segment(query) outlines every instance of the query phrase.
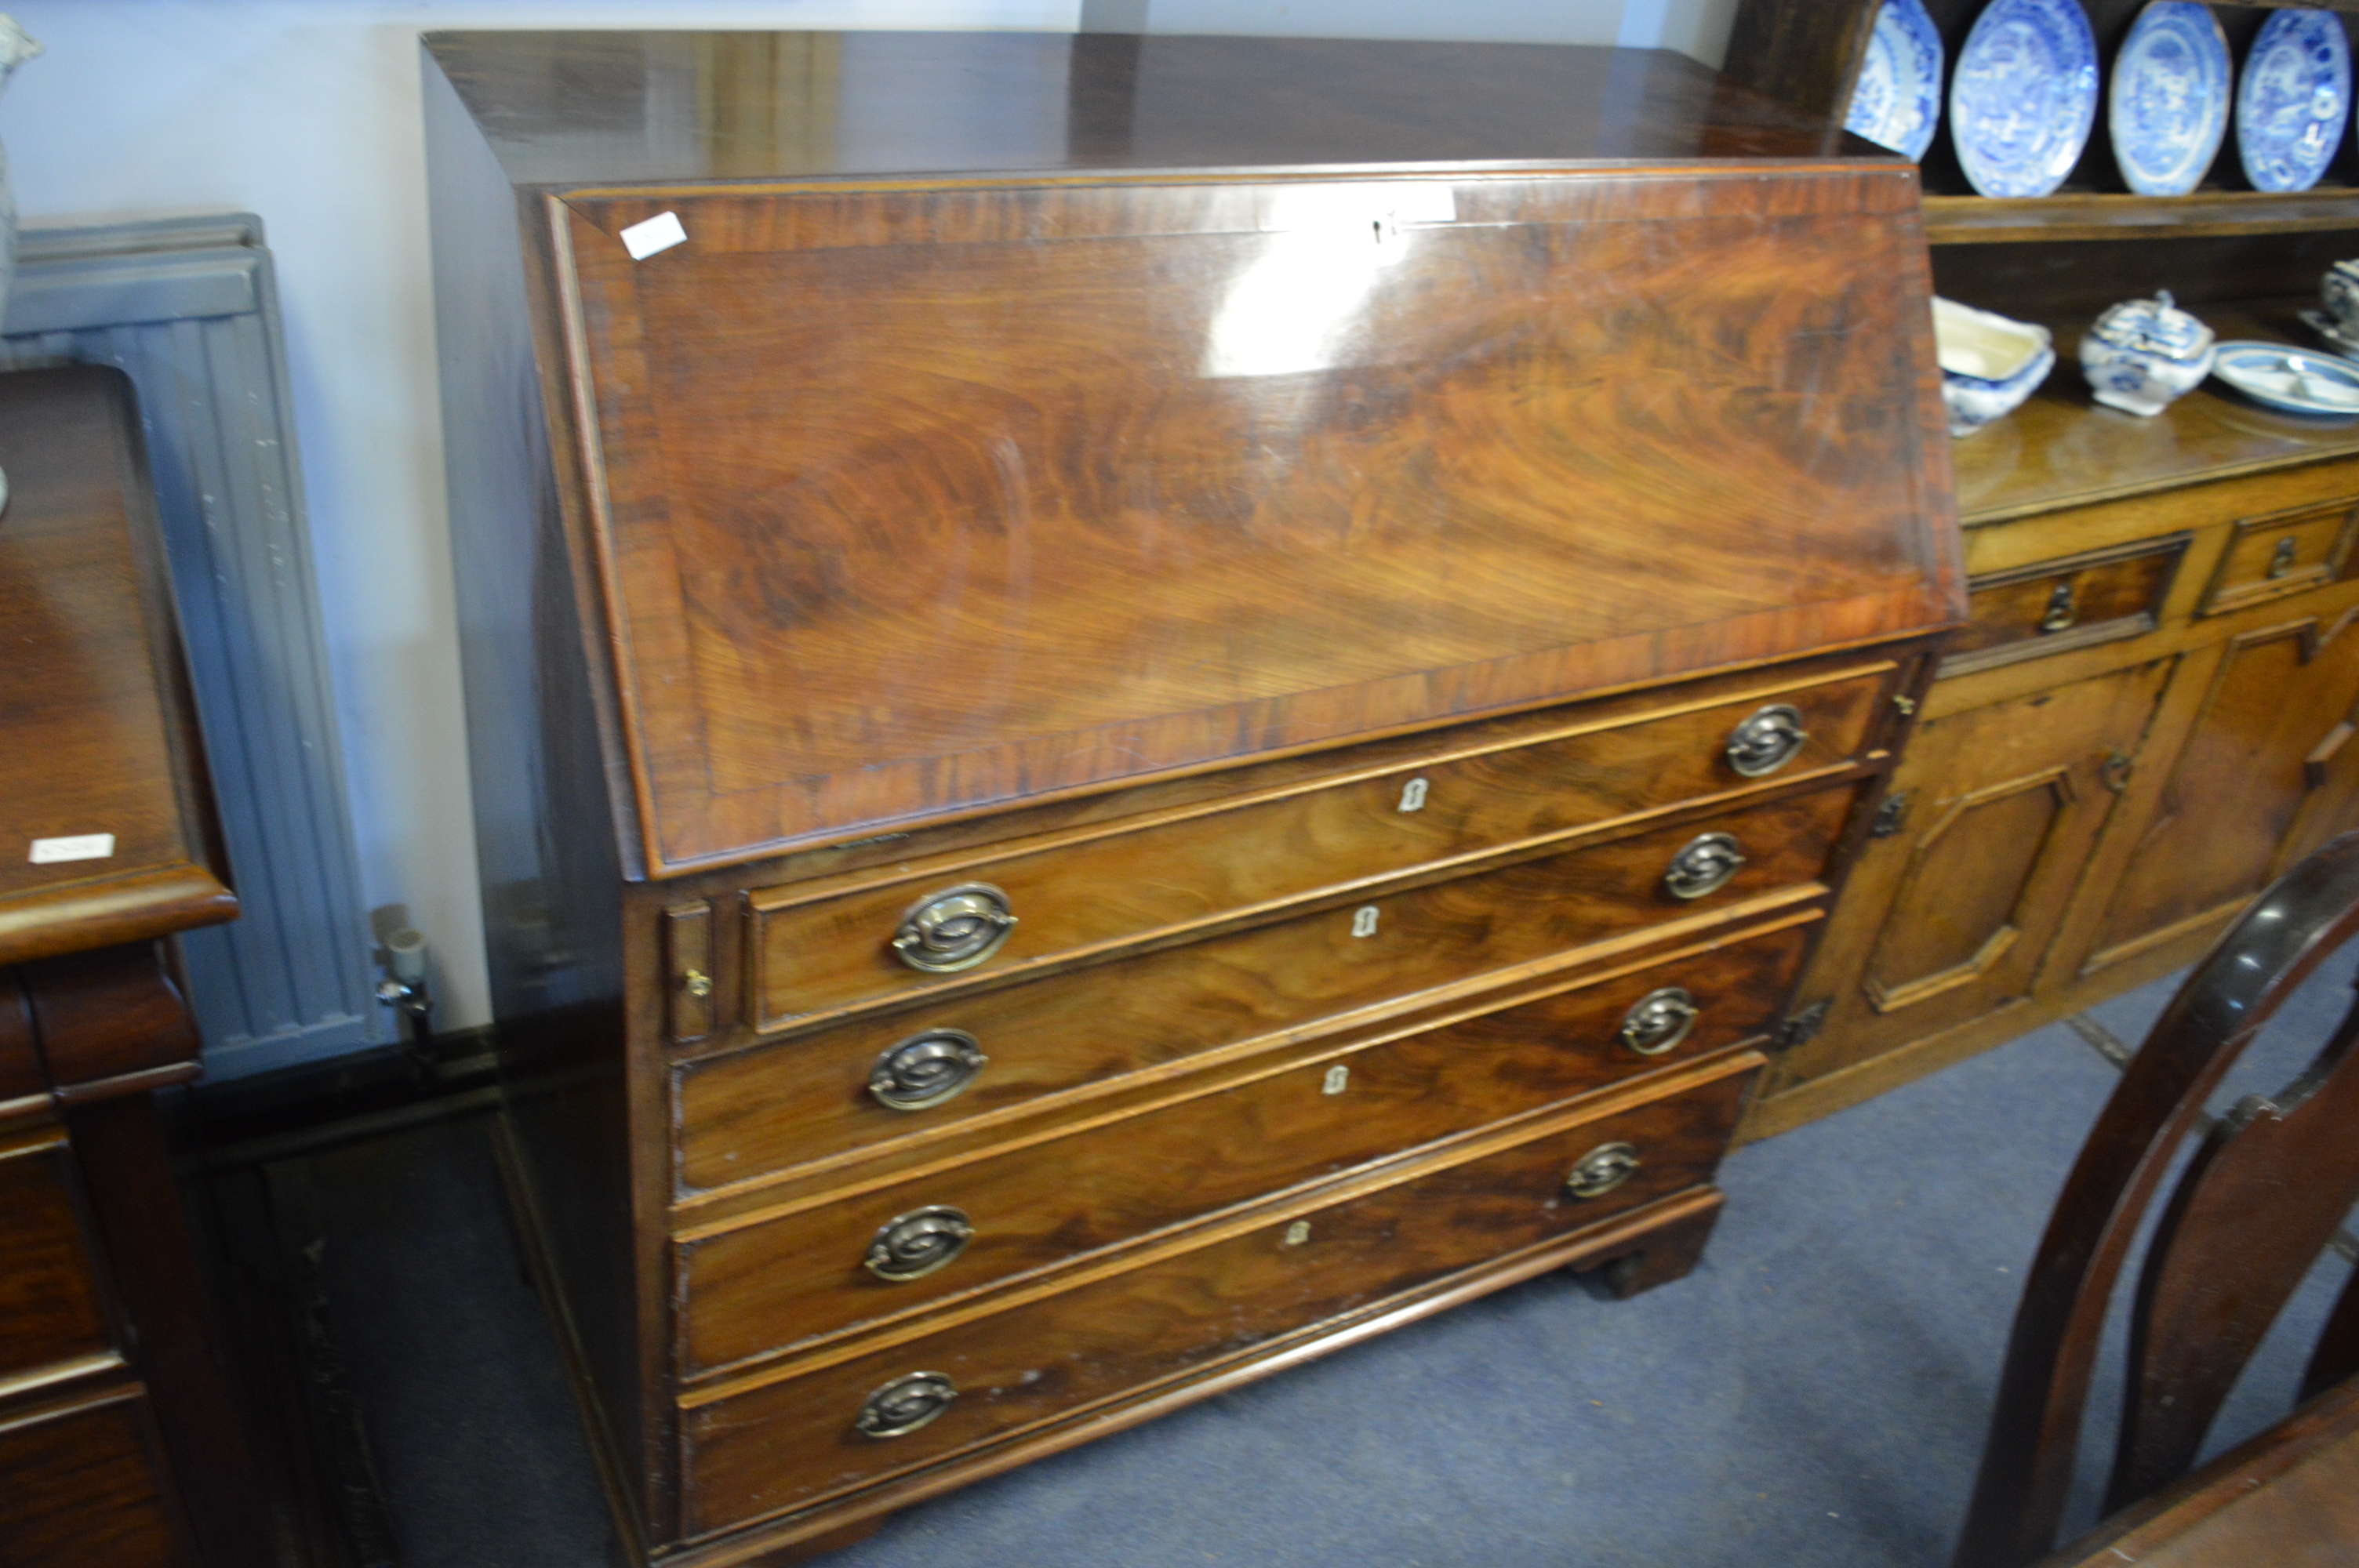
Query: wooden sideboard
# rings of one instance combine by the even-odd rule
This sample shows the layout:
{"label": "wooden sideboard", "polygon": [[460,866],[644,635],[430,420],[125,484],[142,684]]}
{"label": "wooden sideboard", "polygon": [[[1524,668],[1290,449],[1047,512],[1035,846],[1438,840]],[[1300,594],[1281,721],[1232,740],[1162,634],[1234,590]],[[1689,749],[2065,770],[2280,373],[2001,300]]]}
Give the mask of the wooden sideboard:
{"label": "wooden sideboard", "polygon": [[103,1563],[113,1568],[245,1564],[266,1562],[269,1538],[225,1373],[207,1324],[195,1260],[153,1103],[153,1090],[196,1076],[198,1042],[161,941],[174,932],[234,918],[237,904],[226,885],[127,378],[109,368],[76,367],[0,374],[0,464],[10,491],[0,518],[0,623],[8,633],[0,735],[0,1563],[8,1568]]}
{"label": "wooden sideboard", "polygon": [[1670,54],[1517,47],[1010,35],[433,35],[426,69],[443,386],[478,822],[515,1182],[628,1538],[665,1563],[736,1563],[827,1545],[912,1502],[1551,1268],[1601,1269],[1625,1292],[1683,1272],[1718,1212],[1714,1168],[1964,599],[1931,345],[1917,177]]}
{"label": "wooden sideboard", "polygon": [[[2205,188],[2180,199],[2126,195],[2110,160],[2103,119],[2066,187],[2049,198],[1994,200],[1968,193],[1943,131],[1925,158],[1927,234],[1937,290],[1949,298],[2050,327],[2060,363],[2023,408],[1955,445],[1953,463],[1973,611],[1928,697],[1917,739],[1797,998],[1810,1019],[1767,1074],[1743,1135],[1764,1136],[1836,1109],[2187,965],[2275,875],[2335,832],[2359,824],[2359,425],[2276,414],[2211,381],[2150,419],[2095,405],[2077,366],[2078,338],[2109,304],[2165,289],[2227,339],[2315,342],[2296,317],[2332,259],[2359,254],[2359,161],[2347,150],[2319,189],[2284,196],[2226,189],[2237,162],[2232,138]],[[1746,0],[1730,51],[1731,70],[1804,111],[1841,119],[1875,0],[1828,5]],[[2136,0],[2085,0],[2105,59],[2139,8]],[[1928,0],[1953,54],[1981,7],[1976,0]],[[2217,8],[2239,54],[2264,12]]]}

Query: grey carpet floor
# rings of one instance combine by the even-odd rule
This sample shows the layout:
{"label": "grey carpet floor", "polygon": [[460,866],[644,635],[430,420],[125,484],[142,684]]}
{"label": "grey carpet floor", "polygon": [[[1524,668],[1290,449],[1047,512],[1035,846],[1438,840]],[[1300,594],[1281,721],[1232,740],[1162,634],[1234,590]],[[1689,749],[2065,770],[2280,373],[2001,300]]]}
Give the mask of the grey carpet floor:
{"label": "grey carpet floor", "polygon": [[[1723,1169],[1728,1208],[1697,1272],[1630,1303],[1610,1302],[1568,1277],[1544,1277],[1270,1379],[914,1509],[828,1560],[832,1568],[1195,1568],[1202,1563],[1463,1568],[1508,1563],[1581,1568],[1892,1568],[1941,1563],[1963,1508],[2020,1280],[2061,1179],[2116,1075],[2099,1047],[2137,1040],[2169,993],[2167,982],[2127,996],[1832,1118],[1736,1152]],[[370,1440],[404,1564],[573,1568],[619,1560],[541,1307],[518,1273],[484,1119],[444,1121],[312,1158],[326,1242],[320,1255],[334,1334]],[[2351,1264],[2330,1253],[2277,1327],[2212,1434],[2215,1452],[2282,1415],[2313,1336]],[[2312,983],[2242,1066],[2217,1103],[2289,1081],[2349,998],[2350,958]],[[2092,1425],[2113,1411],[2119,1368],[2102,1368]],[[2080,1523],[2093,1516],[2093,1477],[2080,1500]]]}

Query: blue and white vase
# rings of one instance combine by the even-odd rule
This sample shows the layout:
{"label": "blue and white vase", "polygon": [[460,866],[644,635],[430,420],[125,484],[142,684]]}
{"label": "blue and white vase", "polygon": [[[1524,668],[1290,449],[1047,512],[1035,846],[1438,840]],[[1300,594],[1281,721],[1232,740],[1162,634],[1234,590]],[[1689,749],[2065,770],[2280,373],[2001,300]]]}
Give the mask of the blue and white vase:
{"label": "blue and white vase", "polygon": [[2178,308],[2167,289],[2154,298],[2122,302],[2108,308],[2081,340],[2078,357],[2096,401],[2144,417],[2158,414],[2168,404],[2201,383],[2212,369],[2215,350],[2214,332],[2193,316]]}

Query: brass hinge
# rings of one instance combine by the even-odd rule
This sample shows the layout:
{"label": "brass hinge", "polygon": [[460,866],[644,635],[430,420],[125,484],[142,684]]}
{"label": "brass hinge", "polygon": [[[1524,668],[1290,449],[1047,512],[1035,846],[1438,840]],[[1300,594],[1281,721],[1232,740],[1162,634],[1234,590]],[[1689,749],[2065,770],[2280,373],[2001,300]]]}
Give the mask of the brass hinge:
{"label": "brass hinge", "polygon": [[1773,1043],[1774,1049],[1780,1051],[1791,1050],[1810,1041],[1821,1032],[1831,1011],[1832,999],[1821,999],[1799,1010],[1787,1018],[1777,1031]]}

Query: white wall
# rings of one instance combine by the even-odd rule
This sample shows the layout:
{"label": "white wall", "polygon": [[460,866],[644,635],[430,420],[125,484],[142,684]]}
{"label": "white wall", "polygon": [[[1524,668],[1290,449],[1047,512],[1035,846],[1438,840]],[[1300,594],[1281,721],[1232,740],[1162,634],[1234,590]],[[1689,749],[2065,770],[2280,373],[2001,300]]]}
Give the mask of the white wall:
{"label": "white wall", "polygon": [[[464,1027],[488,1019],[468,798],[435,385],[416,37],[421,29],[471,27],[1073,27],[1083,0],[714,0],[666,5],[641,0],[472,0],[442,5],[370,0],[13,0],[12,14],[48,50],[18,71],[0,108],[20,210],[28,221],[202,208],[249,210],[264,217],[281,280],[303,472],[367,903],[402,905],[434,946],[440,1027]],[[1716,62],[1736,0],[1147,0],[1150,30],[1599,42],[1676,48]]]}

